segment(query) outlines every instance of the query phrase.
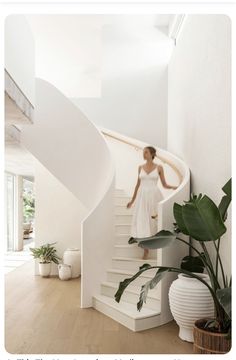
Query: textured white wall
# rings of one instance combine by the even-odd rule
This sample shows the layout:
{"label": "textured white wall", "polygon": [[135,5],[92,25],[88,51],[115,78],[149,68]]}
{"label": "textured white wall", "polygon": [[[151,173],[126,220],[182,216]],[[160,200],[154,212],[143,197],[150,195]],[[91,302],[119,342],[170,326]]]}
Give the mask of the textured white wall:
{"label": "textured white wall", "polygon": [[[193,15],[187,17],[184,27],[173,53],[169,66],[168,81],[168,150],[180,157],[187,163],[191,171],[192,192],[197,193],[201,192],[209,195],[217,204],[220,200],[222,195],[221,188],[231,176],[231,117],[230,108],[231,96],[230,92],[231,82],[230,60],[231,56],[231,23],[228,17],[221,15]],[[230,218],[227,222],[228,232],[222,241],[222,256],[228,272],[230,272],[231,247],[230,242],[231,233],[230,228]]]}
{"label": "textured white wall", "polygon": [[[62,256],[64,251],[69,247],[81,248],[81,222],[88,212],[81,203],[63,184],[59,182],[57,178],[50,173],[39,161],[35,160],[35,246],[37,247],[48,242],[50,243],[57,242],[56,246],[59,256]],[[53,266],[52,270],[53,275],[57,273],[57,267]],[[38,267],[36,263],[36,274],[38,274]]]}

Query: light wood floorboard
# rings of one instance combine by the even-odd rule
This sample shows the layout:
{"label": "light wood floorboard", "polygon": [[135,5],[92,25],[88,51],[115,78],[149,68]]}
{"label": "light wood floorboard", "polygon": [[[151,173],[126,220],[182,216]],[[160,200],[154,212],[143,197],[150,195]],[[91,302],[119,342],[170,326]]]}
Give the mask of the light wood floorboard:
{"label": "light wood floorboard", "polygon": [[8,352],[14,354],[142,354],[178,354],[193,353],[192,344],[180,340],[178,336],[178,326],[173,322],[157,328],[135,333],[92,308],[80,309],[80,280],[61,281],[57,278],[42,278],[34,275],[34,265],[31,261],[5,275],[5,298],[6,302],[5,315],[5,347]]}

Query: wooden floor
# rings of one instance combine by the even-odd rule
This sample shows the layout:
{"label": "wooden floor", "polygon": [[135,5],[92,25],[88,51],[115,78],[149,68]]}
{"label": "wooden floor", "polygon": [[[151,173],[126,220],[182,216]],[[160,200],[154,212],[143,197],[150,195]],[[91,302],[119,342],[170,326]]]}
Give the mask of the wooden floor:
{"label": "wooden floor", "polygon": [[192,344],[181,341],[178,337],[178,329],[174,321],[158,328],[135,333],[102,314],[92,308],[86,309],[80,309],[80,280],[61,281],[57,278],[42,278],[33,274],[33,262],[31,261],[5,275],[6,283],[6,317],[5,326],[6,330],[5,345],[7,352],[15,354],[98,354],[176,354],[192,353]]}

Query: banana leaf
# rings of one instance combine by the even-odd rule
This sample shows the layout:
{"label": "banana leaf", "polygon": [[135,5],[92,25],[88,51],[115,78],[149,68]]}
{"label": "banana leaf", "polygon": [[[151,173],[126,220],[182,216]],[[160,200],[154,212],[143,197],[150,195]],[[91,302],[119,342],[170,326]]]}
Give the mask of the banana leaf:
{"label": "banana leaf", "polygon": [[[180,207],[180,205],[176,207],[177,211],[173,214],[178,216],[175,218],[180,229],[186,228],[189,235],[193,238],[199,241],[210,241],[219,239],[226,231],[226,228],[223,221],[219,210],[215,203],[211,200],[208,196],[200,194],[199,196],[193,196],[190,200]],[[182,215],[181,212],[181,208],[182,210]]]}
{"label": "banana leaf", "polygon": [[220,213],[222,217],[223,221],[226,221],[227,217],[227,211],[229,206],[231,202],[232,197],[231,190],[232,179],[229,179],[229,180],[224,186],[222,189],[225,194],[222,198],[220,203],[218,207]]}
{"label": "banana leaf", "polygon": [[225,311],[226,313],[229,317],[231,320],[231,287],[227,287],[229,288],[218,289],[216,292],[216,295],[218,299],[219,302]]}
{"label": "banana leaf", "polygon": [[171,246],[176,239],[177,234],[170,232],[172,231],[161,230],[161,231],[157,233],[153,236],[145,238],[135,238],[135,239],[140,247],[146,249],[158,249],[163,248],[169,246]]}
{"label": "banana leaf", "polygon": [[176,203],[174,203],[173,209],[174,215],[178,229],[184,234],[187,235],[189,235],[188,229],[187,229],[183,218],[182,207],[182,206]]}

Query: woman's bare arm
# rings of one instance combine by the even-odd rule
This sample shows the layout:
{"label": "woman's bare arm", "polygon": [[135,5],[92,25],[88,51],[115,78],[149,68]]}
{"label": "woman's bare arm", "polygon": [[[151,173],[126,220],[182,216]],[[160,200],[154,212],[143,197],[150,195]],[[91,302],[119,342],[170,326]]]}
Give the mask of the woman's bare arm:
{"label": "woman's bare arm", "polygon": [[161,182],[164,188],[169,189],[175,189],[173,190],[177,189],[177,186],[172,186],[168,184],[167,184],[164,174],[164,170],[162,166],[160,164],[158,167],[158,171],[160,176]]}
{"label": "woman's bare arm", "polygon": [[127,204],[127,208],[130,208],[134,202],[136,198],[139,186],[140,186],[140,180],[139,175],[141,168],[141,166],[139,166],[138,171],[138,177],[136,185],[134,191],[131,201]]}

